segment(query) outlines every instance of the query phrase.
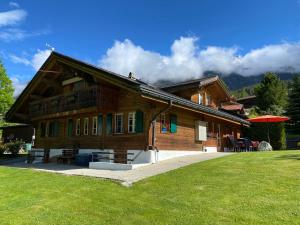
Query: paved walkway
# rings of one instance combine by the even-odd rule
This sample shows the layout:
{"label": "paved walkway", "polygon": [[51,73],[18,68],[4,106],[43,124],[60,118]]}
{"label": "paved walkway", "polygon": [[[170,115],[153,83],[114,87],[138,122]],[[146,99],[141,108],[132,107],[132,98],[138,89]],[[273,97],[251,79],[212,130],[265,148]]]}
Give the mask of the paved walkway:
{"label": "paved walkway", "polygon": [[36,164],[16,163],[8,165],[9,166],[23,168],[31,168],[35,170],[42,171],[57,173],[68,175],[74,175],[95,177],[109,179],[121,182],[124,186],[131,186],[135,182],[139,181],[143,179],[173,170],[182,167],[195,163],[212,159],[222,157],[229,155],[234,153],[223,153],[219,152],[217,153],[205,153],[197,155],[180,157],[175,158],[158,162],[158,163],[148,165],[131,170],[124,171],[102,170],[91,169],[70,165],[65,165],[52,163],[46,164]]}

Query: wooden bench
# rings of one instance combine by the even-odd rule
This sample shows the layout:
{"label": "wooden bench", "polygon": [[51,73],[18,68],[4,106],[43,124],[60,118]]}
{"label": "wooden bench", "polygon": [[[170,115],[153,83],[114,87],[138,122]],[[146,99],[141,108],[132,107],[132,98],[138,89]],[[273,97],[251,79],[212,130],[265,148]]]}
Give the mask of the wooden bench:
{"label": "wooden bench", "polygon": [[66,149],[62,150],[62,155],[58,156],[57,159],[57,163],[61,163],[66,164],[64,163],[71,164],[75,159],[76,154],[78,154],[78,150],[70,149]]}

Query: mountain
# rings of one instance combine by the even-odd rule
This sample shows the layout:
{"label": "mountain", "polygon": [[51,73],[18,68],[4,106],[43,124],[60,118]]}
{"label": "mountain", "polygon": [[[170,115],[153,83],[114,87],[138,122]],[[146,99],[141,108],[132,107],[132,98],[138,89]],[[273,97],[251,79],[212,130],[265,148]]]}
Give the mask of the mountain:
{"label": "mountain", "polygon": [[[264,74],[249,76],[241,76],[243,75],[233,73],[226,76],[221,76],[224,81],[227,85],[230,90],[233,91],[243,88],[248,88],[252,86],[253,86],[261,81],[264,75]],[[296,74],[294,73],[276,73],[279,77],[282,80],[287,81],[292,79]]]}

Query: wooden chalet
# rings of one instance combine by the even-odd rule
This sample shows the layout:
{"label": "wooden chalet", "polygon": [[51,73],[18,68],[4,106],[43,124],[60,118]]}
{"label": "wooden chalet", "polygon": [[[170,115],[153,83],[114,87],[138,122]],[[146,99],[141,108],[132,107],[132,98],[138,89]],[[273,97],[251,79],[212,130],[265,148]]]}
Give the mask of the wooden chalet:
{"label": "wooden chalet", "polygon": [[127,77],[93,66],[53,51],[49,57],[18,98],[6,115],[6,119],[11,122],[32,124],[36,131],[34,149],[50,149],[50,156],[60,155],[63,149],[77,149],[81,152],[107,151],[113,154],[115,162],[128,162],[128,153],[131,153],[134,162],[152,162],[176,156],[206,151],[224,151],[227,147],[226,137],[231,134],[236,138],[240,137],[242,126],[249,126],[249,122],[237,116],[218,110],[222,103],[229,101],[230,96],[225,86],[218,76],[214,76],[177,84],[161,88],[154,87],[131,76]]}

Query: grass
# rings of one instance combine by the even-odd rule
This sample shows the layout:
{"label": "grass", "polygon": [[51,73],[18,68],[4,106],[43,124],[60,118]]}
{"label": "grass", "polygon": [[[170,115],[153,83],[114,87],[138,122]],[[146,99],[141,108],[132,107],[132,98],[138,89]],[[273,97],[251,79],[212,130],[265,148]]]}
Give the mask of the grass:
{"label": "grass", "polygon": [[300,151],[275,151],[273,152],[241,153],[192,165],[141,181],[130,188],[124,187],[117,183],[105,180],[83,177],[67,176],[30,170],[0,167],[0,188],[1,192],[0,205],[0,224],[31,224],[61,224],[79,225],[88,224],[139,224],[200,224],[204,225],[209,224],[217,225],[222,224],[239,225],[248,224],[285,225],[300,224]]}

